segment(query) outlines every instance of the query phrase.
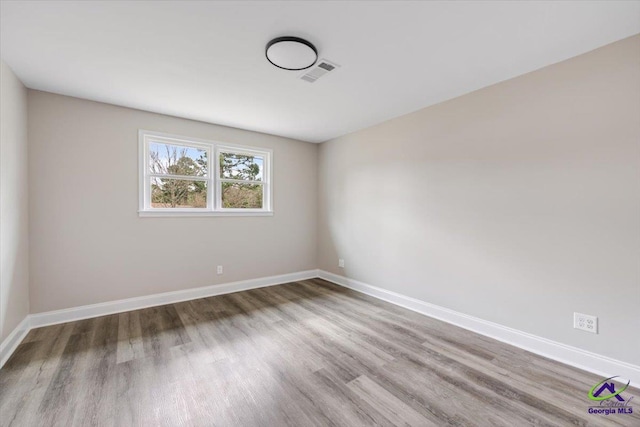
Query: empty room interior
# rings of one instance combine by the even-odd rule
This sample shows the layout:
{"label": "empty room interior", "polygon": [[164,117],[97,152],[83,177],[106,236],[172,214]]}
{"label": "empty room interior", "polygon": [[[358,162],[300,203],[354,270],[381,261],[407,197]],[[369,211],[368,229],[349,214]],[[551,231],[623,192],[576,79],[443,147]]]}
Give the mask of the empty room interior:
{"label": "empty room interior", "polygon": [[0,426],[640,426],[640,1],[0,1]]}

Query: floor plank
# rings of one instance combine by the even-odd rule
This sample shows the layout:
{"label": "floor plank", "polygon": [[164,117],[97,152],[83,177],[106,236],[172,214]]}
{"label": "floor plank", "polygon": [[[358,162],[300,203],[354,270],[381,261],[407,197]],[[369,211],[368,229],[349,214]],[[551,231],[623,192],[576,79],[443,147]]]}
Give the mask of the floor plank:
{"label": "floor plank", "polygon": [[[365,426],[560,426],[569,425],[640,426],[640,408],[633,414],[589,415],[587,391],[602,378],[318,279],[271,287],[156,307],[36,329],[30,332],[0,372],[0,426]],[[636,388],[627,390],[626,397],[640,394]]]}

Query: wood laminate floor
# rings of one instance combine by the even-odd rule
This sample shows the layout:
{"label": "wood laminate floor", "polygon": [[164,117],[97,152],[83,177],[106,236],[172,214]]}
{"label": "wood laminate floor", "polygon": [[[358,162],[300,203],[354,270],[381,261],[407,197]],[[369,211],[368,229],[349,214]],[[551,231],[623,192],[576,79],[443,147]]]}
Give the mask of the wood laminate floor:
{"label": "wood laminate floor", "polygon": [[[362,425],[461,426],[522,426],[614,425],[640,426],[640,398],[635,415],[588,415],[587,391],[601,378],[384,302],[317,279],[123,313],[32,330],[0,372],[0,426],[358,426]],[[624,396],[639,395],[636,388]]]}

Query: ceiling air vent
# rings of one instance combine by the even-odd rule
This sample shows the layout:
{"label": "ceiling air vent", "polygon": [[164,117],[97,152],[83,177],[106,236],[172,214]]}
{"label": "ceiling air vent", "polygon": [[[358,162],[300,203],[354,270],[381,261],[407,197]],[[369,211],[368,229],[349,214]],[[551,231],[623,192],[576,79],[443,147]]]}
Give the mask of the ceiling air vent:
{"label": "ceiling air vent", "polygon": [[333,71],[340,66],[325,59],[322,59],[317,62],[317,64],[304,74],[299,78],[310,83],[313,83],[328,73]]}

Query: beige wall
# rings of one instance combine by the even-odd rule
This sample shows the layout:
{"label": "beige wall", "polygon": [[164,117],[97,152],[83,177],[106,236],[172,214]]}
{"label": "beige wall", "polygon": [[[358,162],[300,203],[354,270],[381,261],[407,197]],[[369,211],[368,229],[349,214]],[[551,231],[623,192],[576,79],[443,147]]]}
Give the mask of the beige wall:
{"label": "beige wall", "polygon": [[[307,270],[316,268],[317,146],[283,138],[150,113],[36,91],[29,91],[29,108],[31,247],[31,309],[33,313],[183,289]],[[138,132],[140,128],[149,130],[273,149],[274,172],[273,177],[274,217],[144,218],[138,217]],[[224,265],[224,275],[215,274],[216,265]]]}
{"label": "beige wall", "polygon": [[27,137],[27,90],[5,63],[0,60],[0,343],[4,340],[25,317],[29,312],[29,275],[28,252]]}
{"label": "beige wall", "polygon": [[[322,144],[319,157],[319,268],[497,323],[639,365],[640,359],[640,240],[640,36],[636,36],[552,66]],[[600,334],[596,335],[572,329],[573,311],[599,316]],[[339,256],[347,261],[345,270],[336,267]]]}

